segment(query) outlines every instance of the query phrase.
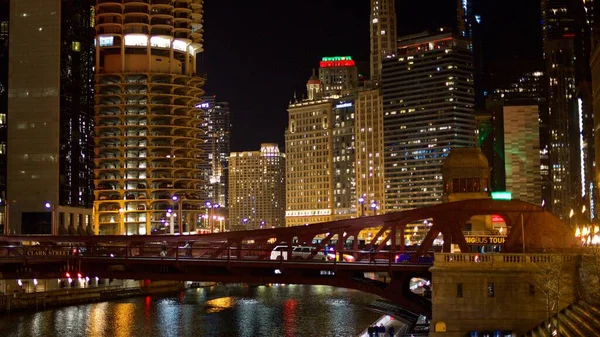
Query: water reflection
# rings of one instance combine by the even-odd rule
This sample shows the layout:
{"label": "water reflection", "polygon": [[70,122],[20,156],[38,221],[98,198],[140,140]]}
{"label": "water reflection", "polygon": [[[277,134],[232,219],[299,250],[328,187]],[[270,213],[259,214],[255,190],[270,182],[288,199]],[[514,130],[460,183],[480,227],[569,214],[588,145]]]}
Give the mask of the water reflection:
{"label": "water reflection", "polygon": [[21,336],[144,336],[219,336],[223,337],[234,336],[249,337],[272,336],[300,337],[305,336],[355,336],[379,316],[367,310],[363,307],[374,300],[375,296],[346,289],[317,286],[272,286],[250,287],[232,285],[190,290],[183,294],[170,297],[144,297],[111,302],[74,306],[34,313],[24,313],[12,314],[0,321],[0,336],[14,337]]}

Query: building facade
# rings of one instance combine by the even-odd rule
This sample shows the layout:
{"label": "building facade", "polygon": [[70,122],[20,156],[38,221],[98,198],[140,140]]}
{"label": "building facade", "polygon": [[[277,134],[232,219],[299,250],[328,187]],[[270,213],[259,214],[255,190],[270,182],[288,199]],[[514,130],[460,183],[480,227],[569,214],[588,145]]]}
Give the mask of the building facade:
{"label": "building facade", "polygon": [[202,161],[202,142],[200,126],[204,117],[201,107],[205,78],[198,76],[196,69],[196,54],[202,52],[203,30],[203,0],[164,2],[150,4],[120,0],[98,2],[95,8],[96,32],[96,44],[95,179],[95,221],[99,224],[99,234],[144,234],[194,231],[197,220],[205,211],[201,208],[205,201],[202,191],[204,184],[200,169]]}
{"label": "building facade", "polygon": [[[307,83],[308,99],[291,103],[288,108],[288,128],[285,135],[287,153],[286,162],[286,227],[349,218],[355,216],[357,207],[355,147],[355,95],[342,95],[338,89],[326,91],[320,79],[313,74]],[[335,57],[336,61],[325,60],[321,62],[321,68],[354,68],[343,81],[339,81],[340,88],[350,88],[350,83],[358,83],[354,64],[350,59],[337,61],[340,57]],[[324,74],[339,74],[346,70],[325,69]],[[323,64],[323,62],[337,62],[334,64]]]}
{"label": "building facade", "polygon": [[508,170],[506,154],[521,151],[513,147],[517,144],[515,138],[510,141],[505,140],[506,133],[505,128],[528,128],[521,121],[515,120],[509,123],[505,121],[505,109],[520,106],[531,107],[536,106],[532,116],[528,115],[523,117],[535,123],[529,126],[528,133],[531,137],[531,131],[538,136],[535,144],[539,144],[539,161],[540,165],[539,172],[540,196],[541,200],[538,205],[550,206],[552,184],[551,184],[549,155],[550,137],[548,125],[549,121],[549,113],[546,95],[545,75],[541,71],[525,72],[513,83],[505,88],[496,89],[488,96],[486,103],[490,126],[489,132],[479,131],[479,138],[480,146],[486,155],[491,167],[491,185],[492,191],[507,191]]}
{"label": "building facade", "polygon": [[260,151],[231,153],[229,161],[230,165],[229,178],[231,184],[229,196],[229,222],[231,230],[246,230],[279,227],[285,226],[285,185],[285,154],[279,151],[277,144],[266,144],[261,144]]}
{"label": "building facade", "polygon": [[19,233],[38,233],[57,234],[59,229],[63,232],[83,234],[91,223],[93,196],[93,115],[94,19],[91,1],[79,1],[57,0],[40,2],[31,0],[12,0],[10,4],[10,21],[8,99],[7,142],[12,145],[7,147],[7,195],[9,210],[9,225],[12,231]]}
{"label": "building facade", "polygon": [[396,54],[397,44],[397,36],[395,4],[395,0],[371,0],[370,31],[370,42],[371,46],[370,65],[370,70],[371,80],[377,83],[381,80],[382,60],[392,56]]}
{"label": "building facade", "polygon": [[358,71],[355,63],[350,56],[337,56],[333,57],[323,57],[320,63],[319,74],[319,79],[321,83],[324,95],[329,97],[333,96],[338,97],[345,96],[354,93],[358,88]]}
{"label": "building facade", "polygon": [[227,195],[228,187],[228,164],[230,152],[231,126],[229,103],[225,102],[221,102],[216,100],[215,96],[204,96],[201,106],[204,112],[204,119],[201,128],[207,132],[201,137],[204,139],[203,150],[203,162],[201,165],[202,169],[203,179],[206,183],[205,191],[207,200],[213,204],[218,204],[226,209],[228,197]]}
{"label": "building facade", "polygon": [[[593,113],[591,109],[590,69],[591,27],[593,23],[594,6],[592,1],[558,0],[541,0],[543,45],[548,87],[548,94],[550,139],[549,158],[551,165],[552,201],[550,206],[554,214],[566,220],[573,209],[578,209],[585,204],[589,210],[594,196],[589,192],[594,186],[592,170],[594,163],[593,124]],[[589,216],[593,218],[593,213]]]}
{"label": "building facade", "polygon": [[0,205],[2,205],[0,217],[0,231],[4,234],[4,227],[6,223],[6,214],[5,210],[6,202],[6,195],[7,143],[7,130],[8,94],[8,74],[9,28],[10,0],[0,0],[0,196],[1,200]]}
{"label": "building facade", "polygon": [[400,38],[398,44],[398,57],[384,61],[382,80],[383,106],[384,171],[386,193],[385,206],[387,211],[399,211],[428,206],[441,202],[443,187],[441,169],[443,160],[453,147],[475,147],[475,126],[472,58],[468,40],[457,37],[451,33],[425,32]]}
{"label": "building facade", "polygon": [[355,133],[356,137],[355,141],[356,155],[356,194],[358,197],[357,216],[369,215],[371,211],[370,206],[374,201],[378,206],[378,210],[381,214],[385,212],[385,194],[383,146],[383,97],[379,88],[372,88],[368,89],[360,90],[357,94],[355,118]]}
{"label": "building facade", "polygon": [[504,134],[504,140],[505,146],[504,151],[506,179],[506,190],[511,192],[514,198],[534,204],[541,205],[542,201],[541,172],[540,142],[539,123],[539,105],[526,105],[524,106],[504,106],[503,110]]}

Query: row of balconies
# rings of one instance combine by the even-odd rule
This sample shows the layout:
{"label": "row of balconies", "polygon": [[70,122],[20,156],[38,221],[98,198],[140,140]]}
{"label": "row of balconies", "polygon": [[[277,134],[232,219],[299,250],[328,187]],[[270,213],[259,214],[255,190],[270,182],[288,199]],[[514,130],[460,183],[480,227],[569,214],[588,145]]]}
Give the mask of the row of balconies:
{"label": "row of balconies", "polygon": [[112,142],[108,143],[106,142],[100,143],[95,146],[98,148],[118,148],[122,147],[129,148],[133,148],[142,147],[151,149],[154,148],[168,148],[172,150],[186,150],[195,152],[202,151],[202,148],[200,147],[189,146],[188,144],[181,144],[180,146],[174,145],[167,141],[164,142],[160,141],[145,141],[124,141],[123,143],[119,142]]}
{"label": "row of balconies", "polygon": [[171,127],[181,128],[182,127],[187,127],[194,128],[194,125],[200,122],[189,116],[179,116],[172,119],[165,120],[163,115],[155,115],[154,119],[150,118],[150,123],[146,118],[137,119],[129,118],[124,120],[120,118],[112,116],[103,116],[104,118],[97,117],[95,120],[96,126],[100,127],[107,126],[121,127],[134,126],[148,126]]}
{"label": "row of balconies", "polygon": [[114,95],[97,95],[96,97],[98,106],[100,107],[109,105],[145,105],[154,106],[158,105],[179,106],[192,107],[189,101],[194,100],[200,102],[200,97],[185,97],[169,95],[173,97],[166,97],[163,95],[152,96],[154,95],[134,97],[130,95],[112,94]]}
{"label": "row of balconies", "polygon": [[153,96],[158,96],[163,95],[169,97],[177,96],[179,97],[184,96],[192,98],[201,98],[189,92],[199,91],[200,93],[201,89],[193,87],[173,87],[162,84],[159,85],[131,85],[123,87],[119,85],[98,85],[96,91],[98,95],[117,95],[128,96],[139,95],[147,97],[148,95]]}
{"label": "row of balconies", "polygon": [[[106,24],[97,27],[97,34],[107,35],[106,34],[116,35],[139,34],[169,36],[178,39],[189,39],[196,43],[202,43],[202,38],[201,34],[203,31],[202,29],[198,30],[191,29],[189,28],[181,30],[175,30],[166,26],[155,26],[151,27],[141,26],[138,25],[121,27],[121,25],[113,24]],[[100,46],[101,49],[106,48],[116,48],[121,47],[120,40],[109,46]],[[174,50],[176,54],[181,53],[181,54],[185,53],[184,51]],[[137,48],[146,48],[144,47],[134,47]],[[182,29],[181,27],[176,29]]]}
{"label": "row of balconies", "polygon": [[[126,137],[170,137],[184,139],[190,139],[202,141],[199,139],[193,136],[203,132],[200,130],[189,127],[189,131],[193,131],[190,136],[182,133],[178,133],[172,134],[165,132],[157,132],[157,131],[148,133],[147,130],[131,131],[131,130],[123,132],[119,129],[115,130],[116,127],[112,126],[98,126],[96,132],[97,138],[103,138]],[[178,127],[174,127],[173,128],[181,129],[184,128],[180,126]]]}
{"label": "row of balconies", "polygon": [[97,85],[108,84],[118,84],[122,85],[133,84],[148,84],[152,85],[154,84],[161,85],[193,87],[197,86],[200,90],[203,84],[204,86],[205,78],[198,76],[192,77],[185,75],[158,73],[119,74],[110,73],[112,74],[102,74],[97,76]]}
{"label": "row of balconies", "polygon": [[[171,158],[172,155],[164,153],[140,153],[137,155],[132,152],[125,153],[122,157],[120,151],[118,152],[103,152],[99,154],[95,157],[99,159],[106,158],[151,158],[149,159],[156,158]],[[198,156],[182,154],[178,154],[176,157],[178,159],[196,159],[200,160],[202,159]]]}
{"label": "row of balconies", "polygon": [[122,114],[122,108],[118,107],[99,107],[98,113],[98,117],[108,117],[124,115],[127,116],[147,116],[151,119],[156,117],[169,116],[187,116],[191,118],[198,119],[194,116],[197,116],[200,111],[198,109],[189,107],[184,108],[178,107],[173,107],[172,111],[176,113],[171,113],[171,109],[160,106],[156,106],[154,107],[150,107],[150,114],[148,114],[146,108],[134,109],[131,107],[122,107],[126,109]]}
{"label": "row of balconies", "polygon": [[[127,185],[128,189],[140,188],[145,189],[147,185],[144,183],[147,181],[151,183],[157,181],[160,183],[173,179],[180,180],[202,180],[203,178],[202,173],[186,172],[179,172],[175,175],[171,175],[166,172],[154,172],[150,175],[143,171],[130,171],[128,170],[122,173],[120,172],[107,172],[98,170],[95,173],[95,178],[102,181],[107,180],[119,181],[126,180],[132,183]],[[143,182],[137,181],[133,180],[143,180]]]}
{"label": "row of balconies", "polygon": [[[204,199],[200,195],[193,192],[184,193],[182,190],[193,191],[198,190],[194,188],[190,188],[188,189],[179,189],[177,193],[174,193],[175,189],[165,189],[149,193],[151,199],[147,199],[146,192],[125,193],[105,192],[97,192],[97,201],[109,201],[132,200],[153,200],[151,201],[160,200],[172,200],[173,195],[183,195],[187,196],[184,200],[200,200]],[[189,194],[190,198],[187,197],[188,196]]]}
{"label": "row of balconies", "polygon": [[[123,186],[126,187],[122,190],[132,191],[130,190],[146,190],[149,186],[149,189],[192,189],[190,184],[198,183],[201,181],[198,179],[185,179],[189,182],[180,181],[173,183],[171,179],[155,179],[159,181],[155,182],[150,178],[147,186],[144,182],[132,182],[124,183]],[[120,189],[122,183],[115,181],[108,181],[104,179],[100,179],[95,191],[114,190]],[[127,194],[125,199],[137,199],[134,194]],[[197,180],[194,182],[191,180]],[[142,180],[145,181],[146,179]]]}
{"label": "row of balconies", "polygon": [[107,24],[115,24],[119,25],[126,24],[135,24],[158,25],[164,25],[165,22],[173,23],[174,28],[188,28],[190,23],[192,23],[192,17],[190,13],[180,12],[172,13],[168,11],[164,13],[152,13],[152,15],[144,13],[137,15],[127,15],[123,16],[119,13],[107,13],[98,16],[96,22],[98,25]]}

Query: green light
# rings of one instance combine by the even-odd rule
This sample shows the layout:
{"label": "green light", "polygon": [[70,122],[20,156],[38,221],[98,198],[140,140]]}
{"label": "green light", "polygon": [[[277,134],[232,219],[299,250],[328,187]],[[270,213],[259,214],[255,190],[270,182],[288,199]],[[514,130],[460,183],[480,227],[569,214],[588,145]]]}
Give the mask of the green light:
{"label": "green light", "polygon": [[503,191],[499,191],[495,192],[492,192],[491,195],[492,200],[505,200],[509,201],[512,200],[512,194],[511,192]]}
{"label": "green light", "polygon": [[324,57],[323,56],[322,61],[326,62],[329,61],[350,61],[353,59],[349,56],[336,56],[334,57]]}

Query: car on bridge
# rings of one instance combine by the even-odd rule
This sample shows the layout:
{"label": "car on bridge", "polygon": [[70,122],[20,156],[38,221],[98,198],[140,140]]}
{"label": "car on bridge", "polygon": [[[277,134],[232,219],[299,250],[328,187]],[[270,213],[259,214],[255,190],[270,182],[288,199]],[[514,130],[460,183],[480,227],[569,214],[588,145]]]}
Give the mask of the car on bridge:
{"label": "car on bridge", "polygon": [[309,260],[307,259],[326,261],[330,259],[325,253],[321,251],[315,252],[316,247],[308,246],[300,246],[294,248],[292,252],[292,256],[293,260]]}
{"label": "car on bridge", "polygon": [[[288,258],[288,246],[286,245],[276,245],[271,252],[270,257],[271,260],[287,260]],[[292,246],[292,249],[296,248],[296,246]]]}

